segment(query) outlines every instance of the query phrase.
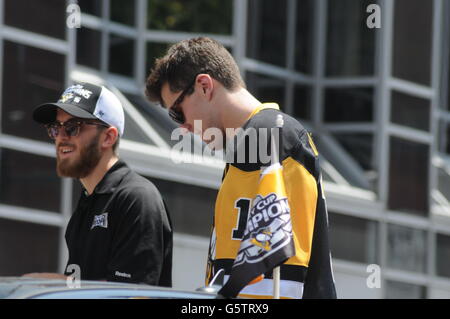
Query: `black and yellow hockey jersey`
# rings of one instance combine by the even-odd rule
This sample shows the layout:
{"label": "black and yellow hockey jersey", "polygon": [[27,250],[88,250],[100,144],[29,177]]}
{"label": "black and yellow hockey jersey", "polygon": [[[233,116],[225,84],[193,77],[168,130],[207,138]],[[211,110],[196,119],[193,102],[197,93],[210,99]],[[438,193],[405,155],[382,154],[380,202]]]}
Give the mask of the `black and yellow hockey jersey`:
{"label": "black and yellow hockey jersey", "polygon": [[[236,135],[231,149],[227,149],[227,162],[222,183],[216,200],[214,222],[209,251],[206,279],[207,284],[221,268],[225,270],[225,281],[230,274],[233,262],[237,254],[247,221],[247,217],[257,190],[261,167],[267,164],[262,159],[260,148],[270,144],[270,129],[275,126],[275,120],[278,114],[283,114],[284,122],[282,133],[282,145],[280,151],[280,161],[283,167],[283,175],[290,209],[296,255],[288,259],[281,267],[281,275],[280,294],[282,298],[336,298],[328,238],[328,220],[326,204],[321,182],[321,176],[317,151],[309,134],[297,120],[281,112],[276,103],[265,103],[256,109],[242,128],[243,130],[256,132],[258,140],[267,138],[268,142],[255,146],[249,135]],[[238,296],[256,298],[270,298],[272,294],[272,273],[267,273],[262,281],[245,287]],[[269,130],[269,134],[261,135],[265,130]],[[257,151],[257,157],[250,153]],[[241,152],[245,152],[244,158]]]}

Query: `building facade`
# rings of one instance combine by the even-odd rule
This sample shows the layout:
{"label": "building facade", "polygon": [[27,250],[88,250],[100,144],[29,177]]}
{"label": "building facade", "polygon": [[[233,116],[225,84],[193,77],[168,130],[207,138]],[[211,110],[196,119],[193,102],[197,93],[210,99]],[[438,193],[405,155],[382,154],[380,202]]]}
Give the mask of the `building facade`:
{"label": "building facade", "polygon": [[283,110],[299,119],[313,134],[321,155],[324,183],[329,209],[332,256],[338,295],[343,298],[450,298],[450,0],[141,0],[0,0],[0,275],[19,275],[27,272],[64,270],[67,253],[64,241],[64,230],[80,191],[79,182],[56,177],[54,150],[44,131],[31,120],[31,111],[37,104],[57,99],[64,87],[75,80],[89,80],[110,86],[123,100],[126,116],[125,134],[119,154],[137,171],[155,183],[168,203],[175,229],[174,286],[192,290],[202,285],[216,193],[224,165],[218,160],[182,162],[183,154],[174,153],[171,132],[175,127],[162,109],[147,102],[143,96],[145,79],[155,59],[164,53],[168,46],[180,40],[200,35],[211,36],[223,43],[237,60],[249,90],[262,101],[279,103]]}

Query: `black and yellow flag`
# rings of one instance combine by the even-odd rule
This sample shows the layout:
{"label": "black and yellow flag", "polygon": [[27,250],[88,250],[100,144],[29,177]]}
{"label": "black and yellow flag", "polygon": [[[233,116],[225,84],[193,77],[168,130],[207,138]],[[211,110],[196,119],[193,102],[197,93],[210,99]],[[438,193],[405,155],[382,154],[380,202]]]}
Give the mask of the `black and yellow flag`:
{"label": "black and yellow flag", "polygon": [[260,177],[257,194],[253,200],[252,207],[248,217],[245,231],[228,280],[219,292],[223,296],[230,298],[236,297],[243,288],[256,278],[282,264],[289,258],[295,254],[289,205],[283,178],[282,167],[279,161],[278,148],[273,133],[271,140],[272,157],[271,166],[261,168]]}

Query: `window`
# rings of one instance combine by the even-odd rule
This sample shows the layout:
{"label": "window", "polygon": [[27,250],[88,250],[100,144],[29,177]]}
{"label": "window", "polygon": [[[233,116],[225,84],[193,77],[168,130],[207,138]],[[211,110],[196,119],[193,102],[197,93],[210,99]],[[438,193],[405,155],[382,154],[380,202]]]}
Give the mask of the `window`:
{"label": "window", "polygon": [[27,0],[5,0],[4,5],[4,18],[5,24],[22,29],[61,39],[65,39],[66,29],[66,2],[59,0],[35,0],[31,1]]}
{"label": "window", "polygon": [[426,232],[422,230],[414,229],[402,226],[389,224],[388,227],[387,260],[388,266],[396,269],[423,273],[426,272],[426,259],[427,255],[426,253],[427,247]]}
{"label": "window", "polygon": [[122,138],[125,139],[150,145],[155,145],[155,144],[144,132],[141,128],[130,116],[126,111],[125,113],[125,119],[124,134]]}
{"label": "window", "polygon": [[268,0],[250,0],[248,9],[247,42],[247,56],[254,59],[260,60],[267,63],[283,67],[286,66],[286,58],[287,12],[287,0],[280,0],[276,1]]}
{"label": "window", "polygon": [[448,122],[445,122],[445,126],[444,137],[446,140],[446,142],[444,146],[445,148],[445,153],[450,154],[450,126]]}
{"label": "window", "polygon": [[[171,132],[179,126],[168,116],[168,112],[160,106],[158,105],[151,104],[144,96],[131,94],[126,94],[126,96],[133,105],[148,122],[152,126],[165,142],[174,145],[179,141],[171,141]],[[129,127],[129,123],[126,123],[125,127],[125,131],[126,135]]]}
{"label": "window", "polygon": [[295,49],[295,69],[300,72],[310,74],[313,72],[313,51],[314,43],[313,39],[314,19],[314,5],[315,1],[311,0],[296,1],[297,17],[296,26]]}
{"label": "window", "polygon": [[217,194],[217,190],[159,179],[152,177],[148,179],[153,182],[160,191],[165,202],[168,207],[169,212],[175,232],[183,233],[206,237],[210,236],[213,223],[214,205]]}
{"label": "window", "polygon": [[386,281],[386,299],[426,299],[426,287],[412,284],[394,281]]}
{"label": "window", "polygon": [[151,42],[147,43],[147,50],[146,61],[147,65],[146,68],[147,76],[149,75],[150,71],[153,67],[156,59],[161,57],[165,55],[166,54],[168,49],[171,44],[165,43],[160,43]]}
{"label": "window", "polygon": [[354,132],[356,133],[338,133],[332,134],[336,139],[343,147],[360,165],[365,171],[369,171],[374,169],[373,161],[372,156],[373,148],[373,135],[364,133]]}
{"label": "window", "polygon": [[433,1],[411,0],[397,0],[394,4],[394,12],[393,57],[393,76],[425,85],[430,85],[431,50],[432,44],[432,23]]}
{"label": "window", "polygon": [[80,6],[82,13],[86,13],[92,15],[99,16],[99,18],[102,14],[102,4],[105,0],[77,0],[79,6]]}
{"label": "window", "polygon": [[331,251],[333,258],[341,259],[369,264],[377,262],[377,222],[367,220],[360,218],[333,213],[329,213],[330,233],[330,239]]}
{"label": "window", "polygon": [[390,209],[406,212],[413,214],[427,216],[429,208],[428,189],[429,146],[427,145],[405,140],[395,137],[391,137],[390,141],[389,178],[389,192],[388,205]]}
{"label": "window", "polygon": [[65,81],[65,56],[56,53],[8,41],[4,41],[3,71],[4,70],[2,85],[3,85],[2,96],[2,127],[3,133],[34,139],[45,141],[49,141],[46,131],[32,119],[31,113],[34,108],[43,103],[48,102],[56,102],[64,89]]}
{"label": "window", "polygon": [[302,85],[296,85],[294,89],[294,103],[293,110],[294,116],[303,119],[308,120],[312,120],[312,90],[310,86]]}
{"label": "window", "polygon": [[326,47],[326,74],[329,76],[361,76],[372,75],[374,71],[375,33],[377,29],[371,29],[366,26],[366,21],[367,17],[366,8],[371,4],[377,2],[373,0],[341,0],[339,1],[328,1],[328,25]]}
{"label": "window", "polygon": [[450,154],[450,124],[445,118],[441,118],[438,123],[438,130],[436,138],[437,138],[438,148],[440,152]]}
{"label": "window", "polygon": [[273,102],[278,103],[281,109],[284,108],[285,94],[285,81],[280,79],[251,72],[247,72],[246,80],[248,89],[257,99],[263,103],[268,102]]}
{"label": "window", "polygon": [[129,0],[125,1],[121,0],[110,0],[110,18],[112,21],[133,26],[135,25],[135,0]]}
{"label": "window", "polygon": [[437,238],[436,271],[437,276],[450,277],[450,236],[445,235],[441,234],[437,234]]}
{"label": "window", "polygon": [[109,72],[130,77],[133,77],[134,71],[134,60],[135,42],[133,39],[125,38],[121,36],[110,34],[110,47],[109,52],[110,56],[109,61]]}
{"label": "window", "polygon": [[436,166],[437,172],[437,181],[438,183],[437,188],[440,193],[446,198],[446,200],[450,202],[450,172],[449,168],[445,165],[437,167]]}
{"label": "window", "polygon": [[325,91],[325,113],[324,117],[326,122],[373,122],[373,88],[327,88]]}
{"label": "window", "polygon": [[61,180],[57,177],[55,159],[35,155],[6,149],[0,149],[0,166],[1,170],[0,189],[0,202],[6,204],[56,212],[60,212],[61,192]]}
{"label": "window", "polygon": [[391,116],[391,121],[394,123],[407,126],[418,129],[428,131],[430,126],[430,101],[426,99],[415,97],[396,91],[392,91]]}
{"label": "window", "polygon": [[83,27],[78,29],[77,30],[77,56],[76,60],[78,64],[100,70],[101,66],[101,49],[102,35],[101,31],[91,29]]}
{"label": "window", "polygon": [[4,276],[19,276],[26,273],[39,272],[57,272],[58,262],[59,233],[60,229],[55,227],[16,221],[4,219],[0,219],[0,273]]}
{"label": "window", "polygon": [[188,32],[201,33],[226,34],[231,34],[232,30],[232,14],[233,0],[200,0],[192,1],[170,0],[148,0],[148,28],[156,30],[164,30]]}

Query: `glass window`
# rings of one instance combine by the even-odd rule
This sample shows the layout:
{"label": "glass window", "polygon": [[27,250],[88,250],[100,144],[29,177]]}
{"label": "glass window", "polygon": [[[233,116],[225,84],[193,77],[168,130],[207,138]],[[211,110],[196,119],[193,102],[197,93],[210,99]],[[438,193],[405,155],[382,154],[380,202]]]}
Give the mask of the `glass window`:
{"label": "glass window", "polygon": [[135,25],[135,0],[129,0],[125,1],[121,0],[110,0],[110,18],[112,21],[121,23],[133,26]]}
{"label": "glass window", "polygon": [[5,41],[4,44],[2,93],[2,127],[3,133],[34,139],[45,141],[49,141],[46,131],[39,125],[33,121],[31,114],[33,109],[39,105],[46,102],[56,102],[64,89],[65,83],[65,56],[52,52],[16,43]]}
{"label": "glass window", "polygon": [[1,184],[0,182],[0,202],[6,204],[56,212],[60,212],[61,192],[61,181],[56,172],[56,162],[54,158],[49,158],[27,153],[15,151],[3,148],[0,151]]}
{"label": "glass window", "polygon": [[334,133],[333,135],[339,142],[343,147],[361,166],[365,171],[373,170],[374,168],[372,156],[373,148],[373,134],[361,133],[354,132],[356,133]]}
{"label": "glass window", "polygon": [[35,0],[31,1],[27,0],[4,0],[4,18],[5,24],[22,29],[62,39],[65,39],[66,29],[66,2],[59,0]]}
{"label": "glass window", "polygon": [[[166,142],[173,145],[179,141],[171,141],[171,134],[174,129],[179,126],[168,116],[168,112],[160,106],[152,104],[144,97],[139,95],[130,94],[126,94],[127,98],[140,113]],[[129,129],[126,123],[125,132]]]}
{"label": "glass window", "polygon": [[445,152],[448,154],[450,154],[450,126],[448,122],[445,122],[445,136],[446,140],[445,147]]}
{"label": "glass window", "polygon": [[450,277],[450,236],[445,235],[441,234],[437,234],[437,243],[436,266],[436,274],[439,276]]}
{"label": "glass window", "polygon": [[153,182],[160,191],[165,202],[168,207],[173,226],[175,232],[182,233],[206,237],[210,236],[213,223],[214,207],[217,194],[217,190],[159,179],[152,177],[148,179]]}
{"label": "glass window", "polygon": [[134,71],[134,61],[135,41],[132,39],[123,37],[116,35],[110,34],[110,47],[109,52],[110,56],[109,61],[109,72],[126,76],[133,77]]}
{"label": "glass window", "polygon": [[[447,110],[450,110],[450,52],[448,57],[449,61],[448,62],[447,79],[447,93],[446,91],[447,99]],[[450,35],[449,37],[449,47],[450,45]],[[450,34],[450,30],[446,33],[449,34]],[[450,49],[448,50],[450,51]],[[449,23],[450,25],[450,22]]]}
{"label": "glass window", "polygon": [[279,104],[281,110],[284,108],[285,94],[285,81],[277,78],[272,77],[251,72],[247,72],[246,77],[246,83],[249,90],[259,101],[263,103],[268,102],[274,102]]}
{"label": "glass window", "polygon": [[426,99],[415,97],[402,93],[396,91],[392,91],[391,117],[391,121],[394,123],[411,127],[422,130],[428,131],[430,124],[430,101]]}
{"label": "glass window", "polygon": [[276,1],[268,0],[250,0],[248,9],[247,36],[247,56],[268,63],[284,67],[286,64],[286,47],[287,21],[286,17],[287,13],[287,0],[280,0]]}
{"label": "glass window", "polygon": [[171,44],[167,43],[160,43],[150,42],[148,43],[147,44],[147,51],[146,60],[147,66],[146,66],[148,74],[147,75],[151,72],[150,71],[153,67],[156,59],[161,57],[165,55],[166,54],[168,49]]}
{"label": "glass window", "polygon": [[373,0],[341,0],[337,1],[328,1],[328,25],[326,47],[326,74],[330,76],[351,76],[372,75],[374,71],[375,33],[376,28],[370,29],[366,25],[368,14],[365,9],[371,4],[377,2]]}
{"label": "glass window", "polygon": [[102,4],[105,0],[77,0],[78,4],[80,7],[82,12],[100,17],[102,14]]}
{"label": "glass window", "polygon": [[429,145],[427,145],[405,140],[395,137],[391,137],[390,142],[390,156],[389,179],[389,192],[388,205],[390,209],[403,211],[409,213],[427,216],[429,206],[428,191]]}
{"label": "glass window", "polygon": [[450,154],[450,127],[449,123],[445,119],[441,118],[438,123],[438,134],[437,132],[438,147],[440,152]]}
{"label": "glass window", "polygon": [[56,227],[41,225],[4,219],[0,219],[0,273],[4,276],[19,276],[26,273],[39,272],[57,272],[58,264],[58,249],[60,240],[59,235],[60,229]]}
{"label": "glass window", "polygon": [[146,135],[138,124],[131,118],[127,112],[125,112],[125,123],[124,134],[122,138],[125,139],[129,140],[146,144],[155,145],[155,143]]}
{"label": "glass window", "polygon": [[102,32],[100,31],[83,27],[78,29],[77,30],[77,58],[76,60],[78,64],[100,70],[101,66],[101,52]]}
{"label": "glass window", "polygon": [[325,112],[324,116],[326,122],[373,122],[373,88],[327,88],[325,91]]}
{"label": "glass window", "polygon": [[442,166],[444,167],[436,167],[437,172],[438,176],[438,186],[437,188],[442,195],[446,198],[446,200],[450,202],[450,172],[449,168],[444,165]]}
{"label": "glass window", "polygon": [[232,30],[232,24],[233,0],[200,0],[192,1],[170,0],[148,0],[148,28],[158,30],[164,30],[188,32],[203,33],[226,34],[231,34]]}
{"label": "glass window", "polygon": [[426,273],[426,253],[427,247],[426,232],[422,230],[414,229],[402,226],[389,224],[388,227],[388,242],[387,246],[388,250],[387,255],[387,262],[389,267],[402,270]]}
{"label": "glass window", "polygon": [[312,120],[312,90],[310,86],[300,85],[296,85],[294,89],[294,103],[293,110],[294,116],[303,119],[308,120]]}
{"label": "glass window", "polygon": [[296,31],[295,54],[295,70],[312,75],[313,69],[313,51],[314,43],[313,39],[314,19],[314,5],[315,1],[311,0],[305,0],[301,1],[297,1],[297,20]]}
{"label": "glass window", "polygon": [[412,284],[388,280],[386,283],[386,299],[426,299],[426,287]]}
{"label": "glass window", "polygon": [[446,136],[445,137],[446,133],[445,131],[446,129],[446,123],[443,119],[439,119],[438,123],[437,134],[436,139],[437,137],[437,143],[438,151],[441,152],[446,152],[446,146],[445,144],[447,143]]}
{"label": "glass window", "polygon": [[329,213],[330,233],[330,239],[331,251],[333,258],[371,264],[372,263],[377,263],[377,223],[373,221],[367,220],[360,218],[333,213]]}
{"label": "glass window", "polygon": [[430,84],[431,49],[432,45],[432,27],[433,1],[413,0],[398,0],[394,2],[394,11],[393,50],[393,76],[426,85]]}

